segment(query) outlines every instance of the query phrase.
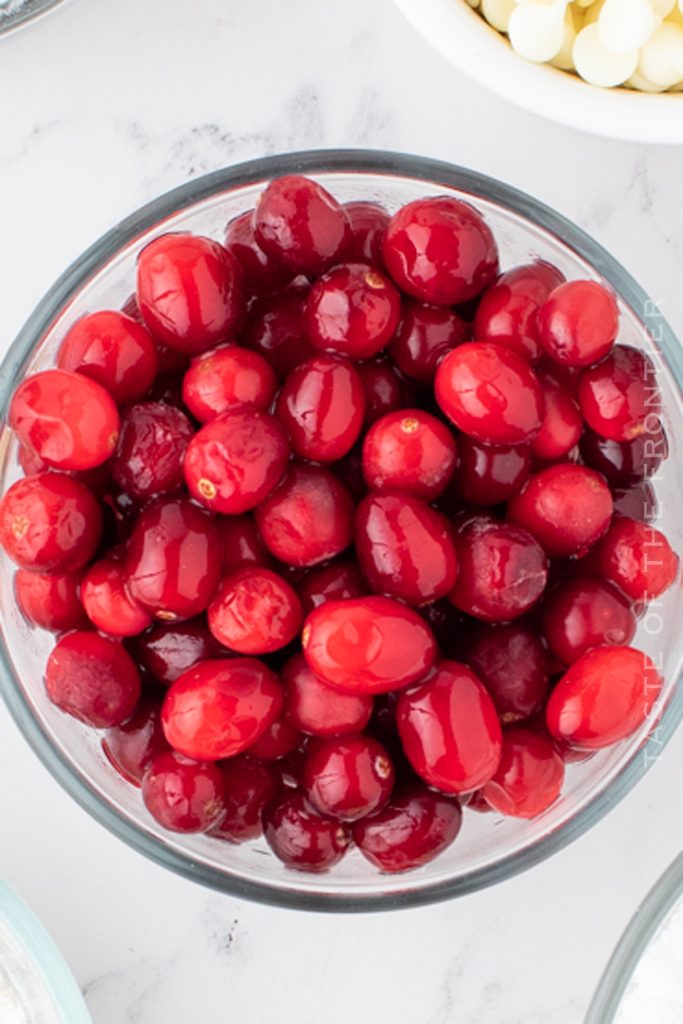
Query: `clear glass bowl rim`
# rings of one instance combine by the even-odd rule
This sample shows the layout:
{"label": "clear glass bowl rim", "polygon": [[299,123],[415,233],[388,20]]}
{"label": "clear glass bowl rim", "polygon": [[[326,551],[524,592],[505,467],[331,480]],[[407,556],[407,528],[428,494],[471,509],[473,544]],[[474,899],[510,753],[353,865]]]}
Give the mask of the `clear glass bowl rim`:
{"label": "clear glass bowl rim", "polygon": [[[148,203],[107,232],[68,267],[40,301],[17,336],[0,368],[0,409],[4,420],[11,395],[19,380],[22,364],[73,293],[140,233],[164,222],[171,215],[219,193],[287,174],[345,173],[407,177],[455,188],[508,209],[551,234],[597,270],[634,312],[649,307],[657,317],[658,341],[679,390],[683,394],[683,353],[673,331],[635,279],[601,246],[577,226],[542,203],[519,190],[478,172],[442,161],[397,152],[355,149],[330,150],[320,149],[263,157],[215,171],[175,188]],[[73,799],[107,829],[153,861],[203,885],[234,896],[272,905],[304,910],[356,912],[379,911],[425,905],[464,895],[504,880],[539,863],[586,832],[629,792],[656,758],[644,756],[645,748],[634,751],[607,788],[600,791],[575,817],[526,848],[485,867],[412,891],[408,874],[404,891],[357,896],[309,893],[297,887],[294,871],[291,886],[286,890],[214,870],[156,841],[128,818],[102,802],[87,780],[74,772],[55,747],[26,702],[15,679],[3,637],[0,646],[0,691],[21,732],[48,770]],[[657,726],[656,750],[652,735],[645,743],[659,754],[683,717],[683,687],[677,684]]]}

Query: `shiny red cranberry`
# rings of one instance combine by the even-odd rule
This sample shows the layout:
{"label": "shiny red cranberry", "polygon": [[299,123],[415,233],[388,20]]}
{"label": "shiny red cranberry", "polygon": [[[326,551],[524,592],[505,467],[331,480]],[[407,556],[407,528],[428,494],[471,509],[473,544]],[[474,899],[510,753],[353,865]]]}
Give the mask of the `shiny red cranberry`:
{"label": "shiny red cranberry", "polygon": [[547,725],[552,736],[579,748],[600,749],[630,735],[640,727],[651,712],[662,685],[662,679],[651,659],[643,652],[627,646],[596,647],[586,652],[571,666],[552,691],[546,710]]}
{"label": "shiny red cranberry", "polygon": [[323,740],[312,748],[308,756],[304,774],[304,787],[307,798],[319,813],[350,822],[366,816],[378,810],[388,802],[394,785],[395,774],[392,762],[385,748],[373,738],[356,734]]}
{"label": "shiny red cranberry", "polygon": [[558,585],[545,599],[543,609],[543,624],[545,636],[552,654],[565,664],[572,664],[586,651],[596,646],[629,644],[635,634],[636,620],[627,600],[611,584],[589,577],[577,577]]}
{"label": "shiny red cranberry", "polygon": [[120,424],[118,411],[112,397],[100,384],[81,374],[58,370],[46,370],[27,377],[16,389],[10,403],[8,421],[21,443],[31,449],[51,467],[67,471],[89,469],[105,462],[112,454],[117,444]]}
{"label": "shiny red cranberry", "polygon": [[416,772],[429,784],[445,792],[457,793],[479,788],[493,776],[499,763],[501,752],[501,727],[494,703],[479,679],[469,668],[456,662],[443,661],[436,664],[423,683],[400,694],[397,707],[397,726],[405,753]]}
{"label": "shiny red cranberry", "polygon": [[292,276],[279,262],[265,253],[256,240],[253,221],[254,210],[250,210],[230,220],[227,226],[224,243],[226,250],[234,256],[242,269],[247,291],[253,295],[267,294],[276,291],[288,284]]}
{"label": "shiny red cranberry", "polygon": [[544,590],[547,578],[547,561],[542,549],[530,533],[516,526],[477,516],[456,533],[454,538],[459,570],[455,585],[449,596],[450,601],[460,610],[485,622],[504,622],[521,616],[537,602]]}
{"label": "shiny red cranberry", "polygon": [[119,405],[138,400],[148,391],[155,379],[159,367],[155,341],[142,324],[118,311],[105,310],[83,316],[73,324],[61,344],[57,358],[57,365],[62,370],[79,372],[101,384]]}
{"label": "shiny red cranberry", "polygon": [[271,566],[272,558],[265,546],[259,534],[255,521],[249,513],[244,515],[223,517],[216,521],[223,539],[223,572],[228,573],[235,569],[253,565]]}
{"label": "shiny red cranberry", "polygon": [[79,596],[80,575],[71,571],[50,574],[18,569],[15,575],[14,584],[16,600],[23,615],[31,624],[50,631],[62,632],[75,628],[83,622],[85,615]]}
{"label": "shiny red cranberry", "polygon": [[521,490],[529,475],[531,462],[530,449],[526,446],[492,446],[480,443],[468,437],[458,437],[458,462],[454,479],[454,490],[464,501],[474,505],[493,506],[506,501]]}
{"label": "shiny red cranberry", "polygon": [[551,291],[559,286],[564,279],[560,271],[548,263],[538,260],[531,263],[518,266],[506,271],[484,292],[478,305],[474,322],[474,336],[477,340],[497,343],[512,349],[525,358],[536,361],[541,354],[537,324],[537,313],[540,305],[545,302]]}
{"label": "shiny red cranberry", "polygon": [[255,411],[241,411],[223,414],[203,426],[191,440],[185,456],[185,477],[189,491],[196,500],[213,511],[228,514],[239,514],[254,508],[272,491],[284,474],[289,456],[289,446],[283,429],[275,418],[266,413]]}
{"label": "shiny red cranberry", "polygon": [[239,336],[241,344],[265,357],[279,377],[283,378],[303,361],[315,354],[315,350],[306,337],[303,326],[303,305],[308,290],[292,287],[280,293],[255,300],[251,306],[244,328]]}
{"label": "shiny red cranberry", "polygon": [[577,444],[581,436],[584,424],[579,408],[570,392],[541,377],[544,399],[544,413],[540,432],[531,440],[530,449],[532,454],[537,460],[550,461],[560,459],[568,455]]}
{"label": "shiny red cranberry", "polygon": [[388,354],[405,376],[421,384],[431,385],[433,381],[439,364],[446,354],[467,339],[467,327],[464,320],[454,311],[445,307],[433,306],[409,300],[404,303],[400,326],[388,349]]}
{"label": "shiny red cranberry", "polygon": [[125,565],[129,595],[162,622],[192,618],[207,608],[215,593],[221,576],[220,547],[220,535],[214,522],[207,514],[185,499],[156,499],[142,511],[128,543]]}
{"label": "shiny red cranberry", "polygon": [[669,453],[667,437],[661,424],[652,424],[654,429],[648,430],[630,442],[621,442],[603,438],[588,428],[584,433],[580,443],[581,457],[586,464],[602,474],[611,486],[628,487],[656,473],[663,460],[667,458]]}
{"label": "shiny red cranberry", "polygon": [[242,755],[223,762],[220,767],[223,777],[225,814],[220,823],[209,831],[212,837],[236,843],[240,843],[257,838],[263,834],[262,815],[264,809],[275,797],[279,789],[280,778],[279,773],[275,766],[247,755]]}
{"label": "shiny red cranberry", "polygon": [[506,724],[528,718],[540,709],[545,701],[549,686],[548,657],[538,634],[538,630],[527,624],[516,622],[507,625],[481,626],[476,629],[467,646],[467,662],[485,685],[495,704],[502,722]]}
{"label": "shiny red cranberry", "polygon": [[298,633],[302,618],[301,604],[291,585],[281,576],[265,567],[249,566],[236,570],[224,577],[208,610],[209,629],[219,642],[229,649],[244,654],[260,655],[281,649],[291,642]]}
{"label": "shiny red cranberry", "polygon": [[185,453],[194,431],[189,419],[178,408],[159,402],[144,402],[128,407],[122,418],[119,442],[111,463],[112,476],[116,484],[125,492],[139,501],[144,501],[158,495],[176,493],[182,488],[184,481],[183,468]]}
{"label": "shiny red cranberry", "polygon": [[344,359],[329,355],[321,354],[303,362],[288,375],[280,392],[277,404],[277,417],[287,433],[294,453],[304,459],[322,463],[338,461],[356,444],[363,425],[365,410],[365,395],[361,378],[352,364]]}
{"label": "shiny red cranberry", "polygon": [[312,566],[331,558],[345,550],[353,540],[353,505],[348,490],[328,471],[319,467],[293,464],[279,487],[255,509],[256,522],[263,540],[270,552],[281,561],[290,565],[302,567]]}
{"label": "shiny red cranberry", "polygon": [[460,830],[462,819],[462,811],[457,801],[415,784],[396,792],[385,807],[375,814],[356,822],[353,827],[353,838],[362,855],[383,872],[394,873],[416,868],[427,864],[445,850],[456,838]]}
{"label": "shiny red cranberry", "polygon": [[42,572],[52,572],[78,569],[91,559],[100,540],[102,521],[100,507],[88,489],[72,477],[54,473],[43,473],[16,481],[5,494],[0,502],[0,542],[11,559],[22,568]]}
{"label": "shiny red cranberry", "polygon": [[257,243],[271,257],[293,273],[318,274],[341,257],[351,238],[349,219],[344,209],[331,194],[318,183],[299,175],[287,175],[272,181],[260,196],[254,214],[254,230]]}
{"label": "shiny red cranberry", "polygon": [[402,378],[391,363],[380,358],[360,364],[356,368],[362,383],[365,399],[365,425],[369,426],[388,413],[396,411],[411,405],[413,397],[412,389],[408,382]]}
{"label": "shiny red cranberry", "polygon": [[501,760],[494,776],[482,788],[482,796],[494,810],[503,815],[526,819],[534,818],[551,806],[559,797],[564,779],[564,763],[554,744],[543,736],[527,728],[519,727],[504,732]]}
{"label": "shiny red cranberry", "polygon": [[532,534],[551,557],[564,557],[580,553],[591,547],[607,530],[613,510],[612,497],[604,479],[593,470],[570,463],[558,463],[532,476],[520,493],[512,498],[508,505],[508,518]]}
{"label": "shiny red cranberry", "polygon": [[307,336],[314,347],[358,360],[372,358],[391,340],[398,325],[401,305],[399,292],[385,275],[366,263],[347,263],[335,267],[318,279],[311,289],[305,304],[304,320]]}
{"label": "shiny red cranberry", "polygon": [[350,239],[344,254],[347,260],[369,263],[380,268],[383,266],[383,243],[390,217],[387,211],[377,203],[362,201],[355,201],[343,204],[350,226]]}
{"label": "shiny red cranberry", "polygon": [[563,283],[553,291],[538,311],[537,326],[542,346],[551,358],[561,364],[576,367],[586,367],[599,361],[609,353],[617,336],[619,323],[619,309],[611,291],[594,281],[578,280]]}
{"label": "shiny red cranberry", "polygon": [[518,444],[531,440],[540,430],[543,417],[543,396],[538,379],[526,360],[510,349],[488,343],[470,342],[461,345],[443,359],[438,369],[435,382],[435,393],[438,404],[449,419],[466,434],[480,442],[499,445]]}
{"label": "shiny red cranberry", "polygon": [[579,382],[578,397],[581,411],[586,422],[599,436],[616,441],[632,441],[643,434],[652,432],[658,424],[661,407],[661,400],[656,382],[654,365],[640,350],[618,344],[602,362],[583,371]]}
{"label": "shiny red cranberry", "polygon": [[281,714],[249,748],[249,754],[264,761],[275,761],[289,756],[299,749],[306,737],[292,724],[286,712]]}
{"label": "shiny red cranberry", "polygon": [[274,854],[288,867],[308,872],[324,872],[340,861],[352,840],[347,827],[338,820],[320,815],[313,811],[302,793],[289,791],[266,807],[264,814],[265,837]]}
{"label": "shiny red cranberry", "polygon": [[155,337],[171,348],[186,354],[198,354],[229,338],[241,324],[245,310],[242,271],[235,257],[214,240],[197,235],[180,232],[161,235],[146,245],[139,254],[137,268],[137,299],[144,320]]}
{"label": "shiny red cranberry", "polygon": [[458,567],[449,524],[443,516],[418,498],[398,491],[378,494],[371,494],[363,500],[357,509],[355,531],[356,550],[361,568],[373,590],[418,606],[446,596],[451,590],[456,580]]}
{"label": "shiny red cranberry", "polygon": [[302,654],[295,654],[283,668],[282,679],[286,689],[287,714],[293,725],[303,733],[321,737],[329,737],[362,731],[369,722],[373,706],[373,698],[366,694],[342,693],[329,686],[310,669]]}
{"label": "shiny red cranberry", "polygon": [[373,425],[367,433],[363,445],[363,474],[369,486],[376,490],[395,489],[432,502],[443,493],[455,471],[457,456],[456,442],[451,431],[437,418],[419,409],[403,409],[384,416]]}
{"label": "shiny red cranberry", "polygon": [[493,234],[480,214],[468,204],[447,196],[415,200],[397,211],[389,222],[384,243],[384,258],[387,269],[401,289],[424,302],[447,306],[465,302],[479,295],[494,279],[498,270],[498,252]]}
{"label": "shiny red cranberry", "polygon": [[664,534],[650,525],[624,516],[615,516],[608,531],[595,550],[594,555],[596,569],[602,577],[612,582],[633,601],[644,602],[650,601],[660,596],[673,584],[678,573],[679,560]]}
{"label": "shiny red cranberry", "polygon": [[93,631],[77,630],[63,636],[57,643],[47,661],[45,683],[48,696],[57,707],[90,726],[97,728],[107,728],[121,724],[131,715],[140,697],[140,677],[133,660],[119,641],[100,635]]}
{"label": "shiny red cranberry", "polygon": [[356,694],[380,693],[399,688],[419,679],[431,668],[436,652],[436,645],[429,627],[417,613],[397,601],[385,597],[371,596],[342,601],[330,601],[315,609],[306,620],[302,636],[302,644],[306,661],[315,673],[331,685],[344,692]]}
{"label": "shiny red cranberry", "polygon": [[156,756],[169,750],[162,730],[159,704],[149,700],[142,700],[131,717],[125,722],[108,730],[102,741],[102,749],[109,762],[126,781],[137,786],[141,785],[144,774]]}
{"label": "shiny red cranberry", "polygon": [[151,624],[152,619],[148,612],[129,597],[125,588],[126,577],[124,568],[120,561],[106,558],[97,562],[88,569],[81,583],[81,598],[86,614],[96,628],[109,635],[119,637],[127,637],[139,634]]}
{"label": "shiny red cranberry", "polygon": [[328,600],[339,600],[366,595],[368,591],[367,583],[356,562],[346,559],[341,559],[324,566],[316,567],[308,571],[296,585],[297,592],[305,615]]}
{"label": "shiny red cranberry", "polygon": [[224,413],[245,409],[268,410],[277,389],[277,380],[274,371],[265,358],[258,353],[235,345],[230,345],[212,351],[194,360],[183,378],[182,389],[183,402],[200,423],[205,423]]}
{"label": "shiny red cranberry", "polygon": [[656,519],[658,514],[658,502],[652,484],[648,481],[643,481],[628,488],[613,488],[614,513],[638,520],[649,524]]}
{"label": "shiny red cranberry", "polygon": [[190,757],[209,760],[216,760],[233,756],[242,752],[252,745],[279,716],[283,703],[283,693],[277,677],[266,665],[254,658],[213,659],[199,663],[184,673],[171,685],[166,693],[162,709],[162,722],[167,740],[174,749]]}
{"label": "shiny red cranberry", "polygon": [[188,622],[157,624],[149,631],[135,640],[133,647],[134,654],[138,662],[156,681],[165,685],[170,685],[182,674],[200,661],[226,656],[225,650],[212,635],[203,619],[197,619]]}
{"label": "shiny red cranberry", "polygon": [[156,756],[146,770],[142,784],[142,796],[148,811],[166,830],[183,833],[207,832],[219,824],[225,813],[225,789],[221,768],[215,764],[192,760],[174,751],[167,751]]}

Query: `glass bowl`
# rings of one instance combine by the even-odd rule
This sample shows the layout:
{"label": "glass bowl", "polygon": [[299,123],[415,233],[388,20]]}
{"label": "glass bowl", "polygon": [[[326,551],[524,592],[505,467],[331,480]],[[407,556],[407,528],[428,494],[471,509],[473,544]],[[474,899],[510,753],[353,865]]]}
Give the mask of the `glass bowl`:
{"label": "glass bowl", "polygon": [[[673,732],[683,713],[683,689],[677,686],[683,655],[681,588],[673,588],[641,622],[637,640],[659,663],[667,679],[658,720],[653,717],[630,739],[570,768],[562,799],[531,823],[470,812],[454,846],[429,865],[408,874],[381,875],[354,850],[330,874],[309,875],[288,870],[271,854],[263,840],[236,846],[201,836],[177,836],[161,830],[146,813],[138,793],[115,774],[100,751],[100,737],[50,705],[40,681],[53,637],[26,625],[13,596],[13,568],[3,554],[0,560],[0,687],[12,713],[31,745],[64,788],[101,823],[148,857],[202,883],[233,894],[275,904],[325,910],[370,910],[422,904],[461,895],[499,881],[539,862],[587,830],[613,806],[645,772]],[[216,172],[189,183],[153,201],[107,233],[63,274],[28,320],[0,369],[0,399],[5,410],[12,391],[25,375],[50,366],[66,329],[81,315],[96,308],[121,306],[133,289],[136,252],[159,232],[188,229],[221,238],[226,221],[252,207],[266,180],[295,171],[313,175],[342,200],[375,199],[392,210],[417,197],[447,193],[467,200],[480,210],[496,234],[504,267],[538,257],[553,261],[568,278],[585,277],[607,282],[619,296],[622,318],[621,340],[647,350],[658,365],[665,410],[664,420],[673,452],[683,450],[683,358],[673,333],[641,288],[607,252],[571,223],[528,196],[490,178],[447,164],[400,154],[360,151],[315,151],[258,160]],[[666,462],[658,484],[660,523],[677,549],[683,551],[683,521],[678,513],[677,468]],[[3,490],[18,476],[17,445],[6,428],[0,435],[0,484]]]}
{"label": "glass bowl", "polygon": [[61,4],[65,0],[0,0],[0,37],[7,35],[20,28],[35,22]]}

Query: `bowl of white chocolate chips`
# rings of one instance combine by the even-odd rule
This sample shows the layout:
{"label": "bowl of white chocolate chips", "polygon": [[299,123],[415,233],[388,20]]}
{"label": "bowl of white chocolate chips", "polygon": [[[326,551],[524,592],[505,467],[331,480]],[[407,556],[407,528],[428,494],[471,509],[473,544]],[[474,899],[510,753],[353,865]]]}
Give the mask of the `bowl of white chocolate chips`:
{"label": "bowl of white chocolate chips", "polygon": [[570,126],[608,136],[646,142],[683,143],[683,0],[394,0],[398,7],[428,41],[468,76],[524,108]]}

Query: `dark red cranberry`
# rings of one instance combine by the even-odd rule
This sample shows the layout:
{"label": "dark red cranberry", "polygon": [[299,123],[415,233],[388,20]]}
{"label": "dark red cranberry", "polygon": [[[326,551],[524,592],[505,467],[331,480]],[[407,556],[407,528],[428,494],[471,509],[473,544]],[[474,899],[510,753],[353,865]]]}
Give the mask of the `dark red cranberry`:
{"label": "dark red cranberry", "polygon": [[158,402],[144,402],[129,407],[123,415],[118,446],[111,463],[113,479],[120,488],[135,499],[142,501],[158,495],[175,493],[182,488],[184,481],[183,466],[185,453],[194,433],[191,423],[181,411],[169,405]]}
{"label": "dark red cranberry", "polygon": [[295,654],[283,668],[282,679],[286,689],[287,714],[293,725],[303,733],[323,737],[329,737],[362,731],[368,723],[373,709],[373,698],[366,694],[341,693],[328,685],[311,670],[302,654]]}
{"label": "dark red cranberry", "polygon": [[459,610],[454,607],[447,598],[421,607],[419,612],[428,624],[434,635],[441,655],[454,660],[464,660],[464,640],[471,627],[471,622],[466,622],[465,617]]}
{"label": "dark red cranberry", "polygon": [[532,454],[537,460],[550,461],[560,459],[568,455],[579,441],[583,428],[583,420],[577,404],[569,391],[541,378],[544,400],[544,413],[540,432],[531,440],[530,449]]}
{"label": "dark red cranberry", "polygon": [[349,263],[337,266],[318,279],[311,289],[305,305],[305,327],[308,338],[317,349],[336,353],[357,360],[372,358],[388,344],[395,332],[399,322],[401,304],[399,292],[385,275],[368,264]]}
{"label": "dark red cranberry", "polygon": [[315,565],[342,552],[351,544],[353,537],[353,505],[348,490],[328,471],[318,467],[293,464],[279,487],[261,503],[255,511],[256,522],[263,540],[270,552],[281,561],[290,565],[302,567]]}
{"label": "dark red cranberry", "polygon": [[140,697],[140,676],[133,660],[119,641],[100,635],[94,631],[76,630],[62,637],[51,652],[46,666],[45,683],[48,696],[57,707],[90,726],[97,728],[107,728],[121,724],[131,715]]}
{"label": "dark red cranberry", "polygon": [[656,519],[658,514],[658,502],[652,484],[648,481],[641,481],[640,483],[628,488],[613,488],[614,512],[624,516],[648,523]]}
{"label": "dark red cranberry", "polygon": [[531,462],[530,449],[526,446],[492,446],[483,444],[468,437],[458,437],[458,464],[455,472],[454,483],[455,492],[465,501],[474,505],[493,506],[506,501],[521,490],[529,475]]}
{"label": "dark red cranberry", "polygon": [[263,834],[262,816],[263,810],[278,793],[280,776],[274,765],[243,754],[223,762],[220,767],[222,772],[225,792],[224,797],[225,815],[217,826],[211,829],[210,836],[232,842],[239,843],[257,838]]}
{"label": "dark red cranberry", "polygon": [[270,182],[259,198],[254,214],[254,230],[257,243],[264,251],[292,273],[317,274],[340,258],[348,245],[351,237],[349,219],[344,209],[329,192],[316,182],[299,175],[287,175]]}
{"label": "dark red cranberry", "polygon": [[601,577],[615,584],[631,601],[648,602],[660,596],[673,584],[678,573],[679,560],[664,534],[650,525],[624,516],[616,516],[594,552],[594,564]]}
{"label": "dark red cranberry", "polygon": [[363,474],[369,486],[376,490],[396,489],[432,502],[444,492],[455,470],[457,457],[456,442],[450,430],[437,418],[419,409],[403,409],[384,416],[373,425],[367,433],[363,445]]}
{"label": "dark red cranberry", "polygon": [[594,281],[580,280],[563,283],[553,291],[538,311],[537,327],[542,346],[552,359],[561,364],[583,367],[596,363],[609,353],[617,336],[619,321],[619,312],[617,304],[611,291]]}
{"label": "dark red cranberry", "polygon": [[301,604],[291,585],[281,576],[261,566],[249,566],[236,570],[224,577],[208,610],[209,629],[219,642],[229,649],[244,654],[260,655],[281,649],[291,642],[298,633],[302,618]]}
{"label": "dark red cranberry", "polygon": [[366,595],[368,591],[367,583],[356,562],[342,558],[327,565],[314,568],[308,571],[296,585],[297,592],[302,605],[304,616],[315,608],[329,600],[339,600]]}
{"label": "dark red cranberry", "polygon": [[528,359],[537,360],[541,353],[537,325],[537,313],[540,305],[545,302],[552,290],[565,280],[559,270],[548,263],[538,260],[531,263],[518,266],[504,273],[481,296],[474,322],[474,335],[477,340],[502,344]]}
{"label": "dark red cranberry", "polygon": [[183,833],[207,832],[219,824],[225,813],[223,776],[220,767],[214,764],[193,760],[173,751],[167,751],[156,756],[147,769],[142,782],[142,796],[148,811],[166,830]]}
{"label": "dark red cranberry", "polygon": [[646,433],[650,433],[658,426],[661,407],[661,399],[656,383],[654,366],[647,356],[638,350],[629,346],[617,345],[602,362],[583,371],[579,382],[578,395],[581,412],[588,425],[600,436],[615,441],[632,441]]}
{"label": "dark red cranberry", "polygon": [[249,754],[265,761],[274,761],[289,756],[299,748],[305,737],[289,719],[287,714],[283,712],[265,731],[249,749]]}
{"label": "dark red cranberry", "polygon": [[399,374],[392,364],[382,359],[376,359],[359,365],[356,369],[361,379],[365,398],[365,425],[369,426],[386,414],[402,409],[412,404],[412,388]]}
{"label": "dark red cranberry", "polygon": [[457,801],[418,785],[413,785],[396,793],[385,807],[374,815],[356,822],[353,827],[353,838],[362,855],[383,872],[396,873],[423,866],[443,852],[457,837],[462,821],[462,811]]}
{"label": "dark red cranberry", "polygon": [[145,396],[147,403],[160,403],[172,407],[186,415],[188,411],[183,401],[182,390],[182,377],[175,374],[164,374],[158,376],[155,382]]}
{"label": "dark red cranberry", "polygon": [[534,818],[551,806],[559,796],[564,780],[564,763],[552,742],[530,729],[518,727],[504,732],[501,761],[495,774],[482,788],[482,795],[495,811],[503,815],[526,819]]}
{"label": "dark red cranberry", "polygon": [[413,201],[400,209],[391,218],[384,241],[384,258],[387,269],[401,289],[422,301],[447,306],[463,303],[477,296],[492,282],[498,271],[498,252],[493,234],[480,214],[471,206],[447,195]]}
{"label": "dark red cranberry", "polygon": [[253,517],[249,514],[219,518],[217,522],[223,541],[223,572],[228,573],[236,569],[254,565],[271,566],[272,558],[262,541]]}
{"label": "dark red cranberry", "polygon": [[388,349],[388,354],[405,376],[422,384],[431,385],[433,381],[439,364],[446,354],[467,339],[467,327],[464,320],[454,310],[408,300],[404,303],[400,326]]}
{"label": "dark red cranberry", "polygon": [[162,730],[159,704],[149,700],[143,700],[139,704],[132,716],[125,722],[108,730],[102,741],[102,749],[108,760],[118,773],[128,782],[137,786],[141,785],[144,774],[156,756],[169,750]]}
{"label": "dark red cranberry", "polygon": [[359,443],[349,453],[336,463],[329,467],[337,479],[343,484],[350,495],[354,503],[359,503],[368,492],[368,488],[362,473],[362,449]]}
{"label": "dark red cranberry", "polygon": [[125,587],[126,574],[121,562],[107,557],[92,565],[85,574],[81,583],[81,599],[87,616],[97,629],[112,636],[125,637],[137,635],[147,628],[152,622],[150,614],[128,596]]}
{"label": "dark red cranberry", "polygon": [[149,390],[157,374],[158,358],[154,340],[142,324],[121,312],[106,310],[83,316],[73,324],[61,344],[57,358],[57,365],[62,370],[79,372],[101,384],[119,405],[138,400]]}
{"label": "dark red cranberry", "polygon": [[266,807],[264,814],[265,837],[273,852],[287,867],[309,872],[324,872],[341,860],[351,841],[347,827],[338,820],[321,816],[312,810],[301,792],[289,791]]}
{"label": "dark red cranberry", "polygon": [[146,245],[138,256],[137,275],[137,299],[144,321],[155,336],[166,345],[183,353],[194,355],[202,352],[229,338],[241,324],[245,310],[242,271],[235,257],[216,241],[197,235],[181,232],[162,235]]}
{"label": "dark red cranberry", "polygon": [[254,295],[268,294],[285,286],[291,280],[292,274],[277,261],[265,253],[256,240],[253,221],[254,210],[250,210],[230,220],[227,226],[224,243],[226,250],[232,254],[240,265],[242,269],[247,291]]}
{"label": "dark red cranberry", "polygon": [[545,599],[543,609],[543,623],[546,640],[552,653],[564,664],[572,664],[586,651],[596,646],[629,644],[635,634],[636,620],[627,600],[611,584],[589,577],[577,577],[558,585]]}
{"label": "dark red cranberry", "polygon": [[506,625],[486,626],[479,627],[469,641],[467,648],[467,662],[485,685],[494,701],[502,722],[506,724],[528,718],[540,709],[546,698],[549,686],[548,657],[536,629],[527,624],[517,622]]}
{"label": "dark red cranberry", "polygon": [[117,444],[120,424],[118,411],[110,394],[100,384],[81,374],[58,370],[46,370],[25,378],[13,394],[9,407],[8,422],[22,444],[30,448],[51,467],[67,471],[89,469],[102,464],[111,456]]}
{"label": "dark red cranberry", "polygon": [[323,740],[310,751],[304,772],[304,787],[308,800],[319,813],[350,822],[366,816],[380,809],[390,798],[394,783],[395,775],[393,764],[385,748],[373,738],[356,734]]}
{"label": "dark red cranberry", "polygon": [[305,335],[303,325],[303,305],[307,290],[293,287],[281,293],[256,300],[252,305],[244,328],[240,335],[240,343],[267,359],[279,377],[283,378],[303,361],[316,353]]}
{"label": "dark red cranberry", "polygon": [[155,625],[151,630],[136,639],[133,648],[138,663],[157,681],[165,685],[170,685],[182,674],[200,661],[226,656],[226,651],[212,635],[203,619],[197,619],[187,622]]}
{"label": "dark red cranberry", "polygon": [[62,632],[75,628],[83,622],[85,615],[79,596],[80,575],[72,571],[50,574],[18,569],[15,575],[14,584],[16,599],[20,609],[27,620],[32,624],[44,629],[56,632]]}
{"label": "dark red cranberry", "polygon": [[321,354],[303,362],[288,375],[280,392],[277,404],[277,416],[287,433],[294,453],[301,458],[317,462],[333,462],[343,457],[356,443],[363,425],[365,410],[365,395],[361,378],[352,363],[334,356]]}
{"label": "dark red cranberry", "polygon": [[267,410],[270,406],[277,389],[277,379],[274,371],[263,355],[233,344],[210,352],[194,360],[183,378],[182,393],[184,403],[198,422],[205,423],[224,413],[243,409]]}
{"label": "dark red cranberry", "polygon": [[632,441],[624,442],[605,439],[589,429],[584,432],[580,444],[581,457],[587,465],[601,473],[612,487],[628,487],[656,473],[662,461],[668,457],[668,441],[661,424],[656,423],[656,429],[646,431]]}
{"label": "dark red cranberry", "polygon": [[343,204],[350,226],[350,240],[344,253],[345,258],[352,261],[366,262],[381,268],[383,264],[383,243],[390,216],[384,208],[376,203],[364,201],[356,201]]}

